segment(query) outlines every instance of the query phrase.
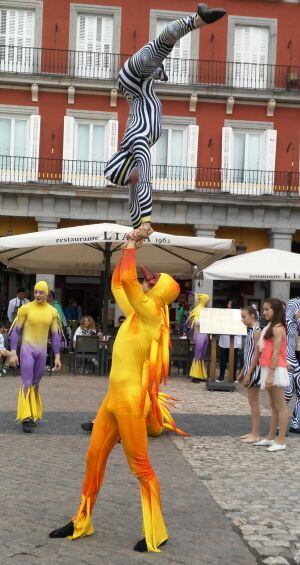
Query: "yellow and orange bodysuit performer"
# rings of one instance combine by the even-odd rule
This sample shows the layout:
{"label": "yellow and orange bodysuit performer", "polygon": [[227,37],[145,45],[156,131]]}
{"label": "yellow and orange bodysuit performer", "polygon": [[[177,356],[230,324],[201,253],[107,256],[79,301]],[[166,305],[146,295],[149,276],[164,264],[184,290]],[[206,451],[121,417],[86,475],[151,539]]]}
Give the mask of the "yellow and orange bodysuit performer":
{"label": "yellow and orange bodysuit performer", "polygon": [[201,333],[199,328],[200,322],[201,311],[207,304],[209,300],[209,295],[205,294],[195,294],[195,297],[197,304],[191,312],[187,321],[187,326],[190,326],[193,333],[193,338],[195,346],[194,358],[190,370],[190,375],[192,382],[198,383],[207,379],[207,374],[204,362],[208,343],[208,335]]}
{"label": "yellow and orange bodysuit performer", "polygon": [[156,277],[156,283],[151,289],[149,284],[141,286],[137,278],[135,241],[130,240],[114,272],[112,279],[112,289],[118,303],[126,318],[119,330],[114,345],[108,391],[97,414],[86,459],[86,471],[83,483],[81,503],[74,519],[64,526],[50,533],[50,537],[68,537],[72,539],[92,534],[94,530],[91,521],[91,514],[99,491],[102,485],[107,460],[112,449],[120,439],[131,471],[140,480],[144,538],[133,547],[137,551],[159,552],[159,546],[166,542],[168,536],[162,514],[159,483],[148,457],[147,438],[147,418],[151,418],[150,427],[159,434],[163,427],[177,429],[171,418],[171,423],[163,423],[165,409],[159,401],[159,385],[162,379],[166,379],[168,374],[169,335],[168,304],[172,303],[179,294],[179,286],[169,274],[162,273]]}
{"label": "yellow and orange bodysuit performer", "polygon": [[42,408],[39,385],[44,372],[46,363],[48,335],[50,331],[55,359],[55,370],[61,369],[60,356],[59,320],[57,311],[47,303],[48,287],[46,281],[39,281],[34,288],[35,299],[31,302],[20,307],[16,318],[10,330],[10,340],[11,352],[10,363],[14,366],[18,366],[17,348],[20,337],[21,339],[20,359],[21,383],[18,399],[17,419],[22,422],[24,432],[30,433],[35,422],[42,417]]}

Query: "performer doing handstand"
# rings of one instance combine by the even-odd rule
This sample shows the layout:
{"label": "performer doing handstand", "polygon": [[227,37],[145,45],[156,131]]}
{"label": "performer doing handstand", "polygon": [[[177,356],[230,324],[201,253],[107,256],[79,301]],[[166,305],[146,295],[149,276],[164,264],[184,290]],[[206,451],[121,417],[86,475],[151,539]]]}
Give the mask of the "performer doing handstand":
{"label": "performer doing handstand", "polygon": [[209,10],[206,4],[198,4],[196,15],[183,17],[168,24],[157,38],[144,46],[139,51],[126,61],[119,73],[118,80],[118,88],[121,94],[127,99],[129,106],[129,114],[125,132],[118,151],[106,165],[105,176],[115,184],[121,186],[130,184],[130,202],[129,207],[134,231],[131,236],[142,240],[152,233],[151,227],[152,197],[151,164],[150,146],[154,145],[161,135],[161,104],[153,88],[153,80],[158,79],[164,81],[168,80],[162,63],[171,52],[176,42],[186,34],[207,24],[213,23],[226,14],[224,9],[213,9]]}
{"label": "performer doing handstand", "polygon": [[168,305],[176,299],[180,291],[178,283],[168,274],[162,273],[146,279],[142,287],[139,283],[136,270],[136,242],[131,238],[114,272],[112,280],[112,288],[121,309],[127,317],[119,329],[114,345],[108,391],[103,401],[95,421],[86,460],[86,472],[83,484],[81,504],[74,519],[64,526],[50,533],[50,537],[68,537],[72,539],[92,534],[94,530],[91,521],[91,515],[99,491],[102,485],[107,460],[113,448],[120,439],[131,471],[140,481],[143,520],[144,538],[137,543],[134,549],[141,552],[145,551],[160,552],[159,548],[168,538],[167,532],[162,514],[159,483],[149,461],[147,445],[147,422],[159,434],[162,426],[182,433],[168,416],[169,424],[163,423],[167,412],[159,402],[158,390],[161,380],[167,378],[169,355],[169,332]]}

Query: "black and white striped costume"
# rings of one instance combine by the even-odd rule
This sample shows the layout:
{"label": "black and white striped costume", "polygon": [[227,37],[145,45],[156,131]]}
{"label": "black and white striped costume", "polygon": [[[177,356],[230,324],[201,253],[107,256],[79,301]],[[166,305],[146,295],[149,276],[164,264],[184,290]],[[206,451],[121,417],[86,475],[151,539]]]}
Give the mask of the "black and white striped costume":
{"label": "black and white striped costume", "polygon": [[296,394],[296,402],[295,407],[291,421],[290,427],[295,429],[299,427],[300,419],[300,367],[295,353],[297,345],[298,331],[298,323],[295,315],[298,310],[300,310],[300,297],[292,299],[287,302],[286,311],[287,344],[287,361],[291,368],[288,372],[290,384],[285,389],[285,399],[288,404],[292,398],[294,390]]}
{"label": "black and white striped costume", "polygon": [[155,144],[161,134],[161,104],[153,88],[153,80],[163,78],[162,70],[159,66],[172,50],[176,42],[182,37],[196,28],[195,23],[195,16],[188,16],[169,23],[158,37],[143,47],[129,59],[124,64],[118,75],[118,88],[121,94],[127,99],[129,106],[129,114],[124,135],[120,145],[120,149],[105,166],[105,176],[116,185],[123,186],[129,184],[131,174],[134,168],[138,167],[138,183],[134,188],[130,186],[130,199],[129,206],[133,227],[138,228],[142,222],[150,221],[152,209],[151,159],[150,147]]}
{"label": "black and white striped costume", "polygon": [[[248,373],[255,351],[255,347],[254,336],[257,331],[260,331],[260,328],[257,324],[256,326],[247,328],[247,335],[245,340],[244,355],[244,374]],[[259,365],[257,365],[251,375],[249,386],[250,387],[258,386],[260,379],[260,369]]]}

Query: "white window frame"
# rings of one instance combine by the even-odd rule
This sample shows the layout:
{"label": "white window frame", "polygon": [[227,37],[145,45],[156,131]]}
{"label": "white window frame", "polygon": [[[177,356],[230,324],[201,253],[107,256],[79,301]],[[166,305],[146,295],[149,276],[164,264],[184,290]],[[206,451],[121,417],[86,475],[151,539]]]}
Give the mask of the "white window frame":
{"label": "white window frame", "polygon": [[[166,23],[184,17],[188,15],[195,15],[194,13],[190,13],[178,11],[165,10],[155,9],[150,9],[149,34],[149,40],[151,41],[157,37],[157,24],[158,20],[166,20]],[[199,57],[199,47],[200,33],[199,29],[191,31],[191,48],[190,59],[198,61]],[[188,82],[183,81],[183,85],[192,81],[195,82],[195,78],[197,71],[198,64],[196,63],[195,65],[191,63],[191,67],[188,71]],[[172,77],[170,77],[168,84],[172,84]],[[174,81],[175,86],[177,81]]]}
{"label": "white window frame", "polygon": [[[27,153],[24,157],[24,161],[25,167],[22,169],[18,166],[20,157],[15,157],[14,155],[10,155],[11,159],[5,161],[1,165],[1,180],[8,182],[19,182],[38,181],[38,176],[39,143],[40,134],[38,129],[38,144],[34,150],[34,154],[29,155],[29,148],[32,147],[32,141],[30,137],[30,124],[32,119],[38,120],[39,114],[39,109],[36,107],[12,105],[0,105],[0,117],[14,120],[17,118],[23,119],[27,121],[26,141]],[[11,139],[13,136],[13,129],[11,132]]]}
{"label": "white window frame", "polygon": [[[11,133],[10,148],[10,152],[9,156],[14,157],[15,157],[15,150],[11,148],[14,143],[15,139],[15,121],[19,119],[26,121],[26,137],[25,144],[28,149],[29,145],[29,116],[27,115],[17,115],[6,113],[4,113],[0,112],[0,119],[7,119],[12,121]],[[24,155],[23,157],[28,157],[28,155]]]}
{"label": "white window frame", "polygon": [[[274,172],[265,169],[266,153],[266,146],[263,142],[263,138],[261,142],[260,162],[258,180],[255,179],[255,171],[251,179],[251,174],[244,176],[242,180],[237,180],[234,167],[226,169],[222,169],[222,178],[221,191],[228,192],[238,195],[252,195],[269,194],[273,193],[274,187]],[[251,132],[260,134],[262,138],[269,129],[275,131],[273,122],[246,121],[238,120],[224,120],[224,127],[230,127],[233,131],[233,137],[235,133],[249,133]],[[224,148],[222,146],[222,157]]]}
{"label": "white window frame", "polygon": [[[235,28],[238,26],[242,26],[261,27],[268,28],[269,32],[268,65],[276,65],[277,39],[277,18],[265,18],[242,16],[236,16],[228,15],[228,21],[227,46],[227,73],[227,84],[233,84],[234,70],[234,57],[235,35]],[[267,87],[272,88],[274,84],[275,76],[275,68],[270,66],[268,69],[266,80]],[[238,86],[234,88],[238,88]]]}
{"label": "white window frame", "polygon": [[[69,35],[69,50],[71,51],[69,65],[70,68],[74,67],[74,72],[76,77],[76,67],[77,63],[76,56],[76,52],[77,24],[79,15],[109,16],[113,16],[113,37],[112,52],[115,56],[112,62],[112,69],[109,76],[102,76],[100,71],[99,76],[91,78],[104,79],[114,78],[116,76],[118,69],[118,56],[120,53],[121,29],[121,18],[122,8],[120,7],[90,4],[70,3],[70,10]],[[88,76],[82,78],[89,78]]]}
{"label": "white window frame", "polygon": [[[89,146],[91,143],[91,132],[92,128],[89,126],[94,125],[92,126],[97,125],[104,126],[105,143],[105,147],[106,147],[108,142],[107,133],[108,125],[107,121],[101,120],[89,120],[82,118],[76,118],[75,120],[74,141],[74,155],[78,154],[77,153],[78,145],[78,126],[79,124],[88,125],[89,127]],[[105,161],[105,155],[102,160]],[[92,158],[87,160],[92,161]]]}
{"label": "white window frame", "polygon": [[[118,114],[115,112],[107,112],[83,110],[66,110],[66,117],[74,118],[73,141],[73,157],[63,163],[63,182],[70,184],[81,186],[90,186],[105,187],[107,183],[104,173],[104,169],[105,163],[117,149],[117,140],[115,140],[115,147],[111,147],[111,141],[109,138],[109,123],[118,120]],[[96,165],[96,162],[89,162],[87,171],[77,168],[75,156],[77,151],[77,147],[78,123],[101,125],[105,125],[105,145],[107,149],[107,153],[101,163],[99,160],[99,166]]]}
{"label": "white window frame", "polygon": [[[178,175],[178,178],[163,178],[159,176],[159,168],[154,166],[152,170],[153,190],[166,190],[175,191],[193,190],[195,187],[195,178],[194,171],[189,171],[187,167],[188,153],[188,128],[192,125],[196,126],[196,118],[192,118],[179,116],[162,116],[162,129],[166,129],[170,130],[175,129],[179,129],[185,131],[183,141],[185,153],[182,166],[183,174],[186,170],[186,174]],[[151,148],[152,162],[155,165],[155,160],[156,144]],[[168,154],[170,150],[170,147],[168,147]]]}

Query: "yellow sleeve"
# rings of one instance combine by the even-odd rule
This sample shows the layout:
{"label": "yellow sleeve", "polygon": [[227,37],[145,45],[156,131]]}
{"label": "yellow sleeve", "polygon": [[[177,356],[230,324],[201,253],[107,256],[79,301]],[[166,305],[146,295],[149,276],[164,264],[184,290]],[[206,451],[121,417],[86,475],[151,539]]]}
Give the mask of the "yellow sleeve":
{"label": "yellow sleeve", "polygon": [[134,311],[128,299],[121,283],[120,276],[121,266],[123,259],[123,253],[120,259],[114,270],[111,283],[111,289],[117,303],[124,315],[126,317]]}
{"label": "yellow sleeve", "polygon": [[123,259],[120,270],[120,278],[124,291],[131,306],[136,313],[147,321],[152,323],[158,321],[159,317],[158,309],[153,300],[149,299],[143,290],[138,280],[136,268],[136,249],[125,249],[124,252]]}

